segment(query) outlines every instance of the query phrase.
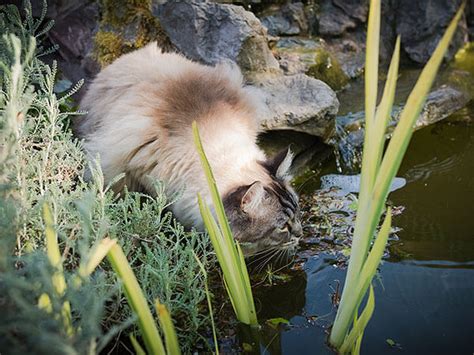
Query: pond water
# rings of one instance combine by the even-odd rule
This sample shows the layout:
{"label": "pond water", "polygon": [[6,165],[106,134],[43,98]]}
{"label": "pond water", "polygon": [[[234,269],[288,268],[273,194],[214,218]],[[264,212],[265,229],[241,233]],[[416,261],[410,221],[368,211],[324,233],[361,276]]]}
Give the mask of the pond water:
{"label": "pond water", "polygon": [[[406,186],[390,194],[389,199],[393,204],[407,207],[402,214],[394,218],[393,224],[403,230],[397,232],[399,240],[390,242],[390,254],[381,265],[379,280],[375,280],[375,312],[365,332],[361,354],[403,353],[408,354],[472,354],[474,350],[474,220],[473,212],[474,182],[474,107],[472,103],[446,120],[415,132],[398,174],[407,180]],[[261,286],[254,289],[260,320],[282,317],[289,320],[289,324],[276,326],[265,325],[260,335],[260,352],[275,354],[335,354],[326,344],[329,328],[335,318],[334,293],[343,283],[346,269],[335,266],[338,257],[325,251],[304,257],[301,270],[290,273],[290,280],[271,286]],[[311,178],[305,178],[305,194],[319,187],[318,181],[323,174],[338,173],[334,159],[327,158],[323,164],[320,159],[307,160],[306,165],[317,160],[319,164],[309,167]]]}

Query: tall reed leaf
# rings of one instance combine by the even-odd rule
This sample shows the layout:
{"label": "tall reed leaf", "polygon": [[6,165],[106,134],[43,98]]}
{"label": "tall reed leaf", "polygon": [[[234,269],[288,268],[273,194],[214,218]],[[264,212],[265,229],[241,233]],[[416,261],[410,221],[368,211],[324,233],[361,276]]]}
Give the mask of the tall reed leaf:
{"label": "tall reed leaf", "polygon": [[378,67],[378,56],[381,0],[371,0],[367,33],[366,80],[366,128],[364,144],[359,202],[349,264],[344,288],[336,318],[329,339],[330,343],[342,353],[349,352],[358,353],[363,331],[373,311],[373,302],[374,298],[372,288],[366,308],[358,319],[358,310],[375,274],[384,251],[391,225],[391,210],[387,210],[385,220],[371,248],[371,244],[388,194],[390,185],[400,165],[413,132],[413,128],[428,94],[463,11],[464,3],[460,8],[451,22],[433,54],[423,70],[405,105],[396,128],[384,155],[383,152],[386,128],[390,118],[394,97],[399,61],[400,38],[397,39],[380,105],[376,111]]}
{"label": "tall reed leaf", "polygon": [[198,201],[201,214],[205,225],[216,253],[219,264],[223,272],[225,285],[234,310],[238,320],[243,323],[249,325],[258,325],[252,292],[246,264],[239,243],[234,239],[225,213],[223,204],[218,191],[215,179],[203,148],[196,122],[193,122],[193,132],[195,144],[200,157],[203,168],[208,184],[215,211],[219,224],[217,224],[211,211],[198,193]]}
{"label": "tall reed leaf", "polygon": [[[63,297],[66,291],[66,283],[63,271],[62,261],[57,238],[57,234],[54,225],[54,218],[51,209],[46,202],[43,205],[43,217],[45,228],[47,255],[50,263],[56,270],[52,277],[52,283],[56,292],[59,297]],[[66,333],[71,337],[74,333],[72,325],[71,308],[69,301],[65,300],[61,310],[61,315],[65,328]],[[39,299],[39,307],[51,312],[52,312],[51,299],[47,294],[42,294]]]}
{"label": "tall reed leaf", "polygon": [[110,249],[108,254],[108,258],[114,270],[123,282],[125,294],[132,309],[136,314],[138,318],[138,323],[146,348],[150,354],[166,354],[161,337],[159,333],[152,315],[144,295],[122,249],[118,244],[114,244]]}
{"label": "tall reed leaf", "polygon": [[166,350],[168,355],[180,355],[181,353],[175,329],[170,315],[165,305],[163,304],[157,299],[155,302],[155,308],[157,312],[159,322],[165,338]]}

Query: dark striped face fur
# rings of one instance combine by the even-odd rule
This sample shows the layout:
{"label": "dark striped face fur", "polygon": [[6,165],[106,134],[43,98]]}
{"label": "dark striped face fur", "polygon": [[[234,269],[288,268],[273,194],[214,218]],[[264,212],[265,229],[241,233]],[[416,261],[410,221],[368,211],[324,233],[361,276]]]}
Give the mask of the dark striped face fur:
{"label": "dark striped face fur", "polygon": [[242,245],[248,255],[265,249],[290,247],[296,245],[302,233],[298,197],[289,184],[290,177],[287,172],[291,165],[292,155],[289,150],[262,164],[266,169],[271,177],[270,183],[264,183],[258,180],[247,186],[240,186],[224,197],[224,204],[234,236]]}

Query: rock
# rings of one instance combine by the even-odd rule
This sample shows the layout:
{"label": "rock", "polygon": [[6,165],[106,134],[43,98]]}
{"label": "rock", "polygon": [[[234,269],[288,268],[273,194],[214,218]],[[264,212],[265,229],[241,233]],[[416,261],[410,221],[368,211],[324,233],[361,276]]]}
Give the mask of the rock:
{"label": "rock", "polygon": [[362,23],[366,23],[367,19],[369,7],[369,3],[368,0],[332,0],[334,4],[345,12],[349,16],[358,20]]}
{"label": "rock", "polygon": [[296,74],[305,73],[307,69],[307,65],[301,61],[300,56],[295,53],[287,53],[283,52],[278,55],[278,60],[281,68],[286,75],[292,75]]}
{"label": "rock", "polygon": [[470,101],[470,97],[455,88],[445,85],[444,85],[436,90],[431,92],[428,96],[422,111],[418,119],[417,118],[415,129],[418,129],[433,124],[446,118],[466,105]]}
{"label": "rock", "polygon": [[260,89],[267,107],[266,111],[261,113],[260,127],[265,130],[291,130],[303,132],[321,137],[326,140],[334,129],[335,117],[339,107],[339,103],[335,93],[331,88],[321,81],[302,74],[289,76],[265,76],[257,79],[254,85]]}
{"label": "rock", "polygon": [[[279,39],[275,47],[280,65],[284,72],[288,74],[307,73],[310,68],[316,65],[320,66],[321,62],[318,58],[318,52],[323,51],[336,60],[332,62],[339,62],[335,65],[343,70],[342,77],[357,78],[363,71],[365,60],[365,54],[364,47],[360,40],[356,39],[349,39],[335,38],[327,41],[314,39],[292,37]],[[331,72],[334,68],[326,61],[326,65],[330,65],[324,70]],[[324,77],[316,75],[315,77],[329,83]],[[334,86],[330,84],[331,88],[339,88],[345,85],[343,84]],[[356,38],[353,34],[349,38]],[[347,82],[344,78],[342,81]]]}
{"label": "rock", "polygon": [[295,3],[289,3],[278,9],[271,11],[271,14],[261,17],[261,22],[267,29],[269,34],[274,36],[287,35],[295,35],[307,33],[308,29],[308,24],[304,10],[304,5],[300,2]]}
{"label": "rock", "polygon": [[363,72],[365,65],[365,36],[360,36],[360,32],[355,33],[345,34],[343,38],[336,38],[328,40],[327,44],[328,48],[328,52],[332,53],[333,55],[339,62],[342,70],[346,76],[352,79],[359,77]]}
{"label": "rock", "polygon": [[76,5],[63,8],[55,19],[55,24],[48,35],[52,42],[59,45],[59,58],[57,58],[59,67],[64,76],[74,83],[83,78],[90,79],[99,71],[100,67],[93,57],[94,41],[94,37],[98,29],[99,13],[99,9],[97,3],[88,3],[86,0],[81,2],[76,2]]}
{"label": "rock", "polygon": [[[396,8],[396,32],[401,35],[402,41],[402,47],[410,59],[418,63],[426,63],[430,57],[445,30],[462,2],[461,0],[454,0],[450,1],[440,0],[422,0],[418,1],[408,0],[398,0]],[[449,49],[447,54],[447,58],[451,59],[457,50],[467,42],[467,37],[466,19],[463,17]]]}
{"label": "rock", "polygon": [[318,20],[319,28],[319,34],[326,36],[338,36],[342,34],[349,29],[353,29],[357,26],[357,22],[355,19],[348,15],[342,9],[338,7],[330,0],[322,0],[319,15],[317,16]]}
{"label": "rock", "polygon": [[279,71],[278,63],[268,47],[267,32],[258,19],[250,12],[239,6],[197,1],[168,2],[158,6],[154,13],[159,19],[161,25],[174,45],[182,52],[190,58],[200,62],[213,65],[225,59],[229,59],[238,63],[243,72]]}

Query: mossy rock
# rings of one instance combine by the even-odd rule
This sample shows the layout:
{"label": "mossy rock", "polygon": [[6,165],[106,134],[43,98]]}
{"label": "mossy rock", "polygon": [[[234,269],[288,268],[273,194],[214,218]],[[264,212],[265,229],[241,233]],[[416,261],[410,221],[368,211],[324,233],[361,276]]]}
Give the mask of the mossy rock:
{"label": "mossy rock", "polygon": [[142,47],[155,40],[164,51],[172,49],[171,43],[168,37],[162,28],[157,18],[153,16],[151,9],[151,0],[101,0],[102,17],[100,23],[100,27],[95,37],[95,47],[94,51],[96,59],[103,68],[121,55]]}
{"label": "mossy rock", "polygon": [[322,81],[329,85],[333,90],[339,90],[345,87],[349,81],[349,77],[343,71],[340,64],[336,58],[330,53],[326,50],[321,48],[316,50],[315,63],[308,68],[306,74]]}

